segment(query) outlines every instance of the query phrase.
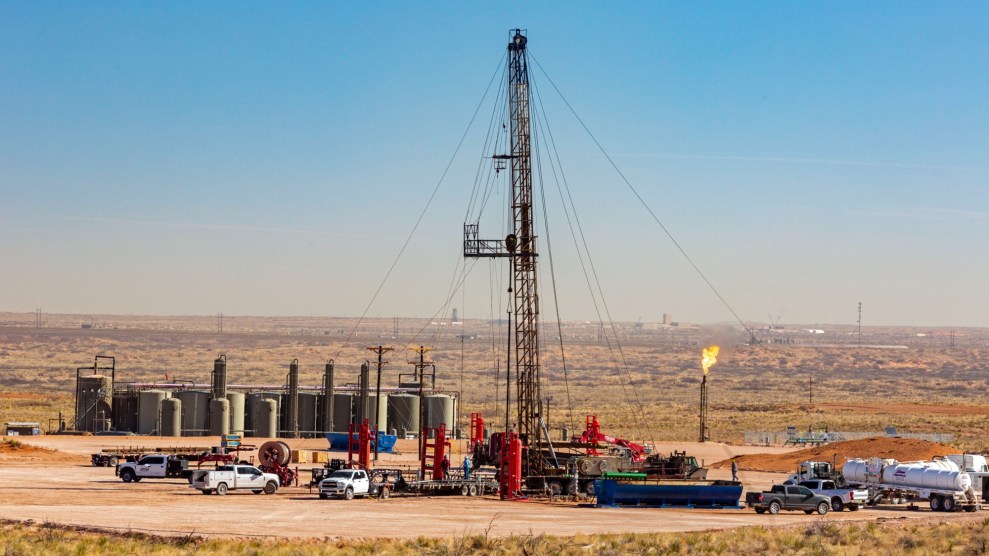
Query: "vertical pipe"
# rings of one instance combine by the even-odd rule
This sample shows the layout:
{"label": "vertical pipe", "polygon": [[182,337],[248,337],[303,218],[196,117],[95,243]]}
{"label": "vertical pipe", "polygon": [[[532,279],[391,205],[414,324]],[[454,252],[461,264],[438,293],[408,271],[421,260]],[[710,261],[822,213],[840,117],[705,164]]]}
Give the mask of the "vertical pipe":
{"label": "vertical pipe", "polygon": [[324,420],[323,424],[324,432],[330,432],[334,431],[334,361],[330,360],[326,363],[324,377]]}
{"label": "vertical pipe", "polygon": [[369,369],[370,363],[366,360],[362,365],[360,370],[359,389],[358,414],[356,422],[361,423],[367,418],[369,389]]}
{"label": "vertical pipe", "polygon": [[378,461],[378,444],[379,444],[377,436],[381,428],[378,418],[382,410],[381,387],[381,375],[383,363],[382,359],[384,350],[383,346],[379,345],[377,351],[378,356],[377,367],[376,396],[376,403],[374,419],[374,428],[376,441],[374,447],[374,460]]}
{"label": "vertical pipe", "polygon": [[298,438],[299,430],[299,423],[298,419],[299,407],[299,360],[294,358],[290,365],[289,376],[289,389],[288,412],[289,438]]}

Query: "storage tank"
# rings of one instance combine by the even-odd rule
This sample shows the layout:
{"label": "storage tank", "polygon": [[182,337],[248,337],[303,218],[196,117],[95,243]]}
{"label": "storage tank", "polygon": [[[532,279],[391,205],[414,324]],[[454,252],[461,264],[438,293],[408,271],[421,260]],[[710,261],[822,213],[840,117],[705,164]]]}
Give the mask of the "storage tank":
{"label": "storage tank", "polygon": [[174,392],[173,396],[181,400],[183,412],[182,425],[182,432],[183,436],[203,436],[207,434],[208,430],[209,400],[209,392],[204,391],[186,390]]}
{"label": "storage tank", "polygon": [[895,487],[963,491],[971,487],[971,477],[965,472],[960,470],[956,464],[948,460],[941,460],[901,463],[891,459],[874,458],[869,460],[849,460],[843,467],[842,474],[848,482],[859,484],[883,484]]}
{"label": "storage tank", "polygon": [[146,435],[160,433],[160,418],[161,404],[165,399],[171,397],[168,392],[161,390],[146,390],[139,393],[138,427],[136,433]]}
{"label": "storage tank", "polygon": [[317,420],[317,403],[320,395],[315,393],[307,393],[303,392],[298,394],[298,430],[301,437],[313,437],[320,429]]}
{"label": "storage tank", "polygon": [[411,394],[391,394],[388,399],[389,413],[388,428],[400,431],[404,430],[409,433],[418,434],[420,417],[419,397]]}
{"label": "storage tank", "polygon": [[111,377],[103,375],[78,376],[76,396],[76,429],[81,431],[96,432],[101,432],[109,429],[111,425],[113,381]]}
{"label": "storage tank", "polygon": [[161,408],[161,436],[169,436],[178,437],[182,436],[181,424],[182,414],[182,403],[180,399],[176,398],[167,398],[162,401]]}
{"label": "storage tank", "polygon": [[[377,429],[383,431],[387,431],[387,424],[388,408],[387,404],[388,396],[385,394],[381,394],[381,404],[379,404],[376,396],[371,394],[368,398],[368,423],[371,430]],[[377,415],[377,421],[375,417]]]}
{"label": "storage tank", "polygon": [[338,393],[334,395],[334,431],[329,432],[347,432],[353,417],[354,396],[351,394],[344,394]]}
{"label": "storage tank", "polygon": [[245,407],[246,395],[241,392],[231,392],[227,391],[226,398],[230,404],[230,418],[229,433],[243,435],[245,430],[245,420],[246,416]]}
{"label": "storage tank", "polygon": [[454,416],[454,400],[448,395],[442,394],[426,395],[424,404],[426,411],[426,416],[425,420],[427,428],[437,428],[442,424],[446,425],[447,434],[451,435],[452,431],[455,427]]}
{"label": "storage tank", "polygon": [[127,391],[129,392],[115,394],[113,398],[113,426],[114,430],[131,432],[135,433],[138,431],[139,409],[139,393],[135,391]]}
{"label": "storage tank", "polygon": [[274,399],[259,399],[257,405],[255,415],[256,419],[255,432],[255,436],[263,438],[273,438],[277,437],[278,427],[278,402]]}
{"label": "storage tank", "polygon": [[229,434],[230,428],[230,402],[225,398],[216,398],[209,401],[209,412],[210,436],[217,436]]}

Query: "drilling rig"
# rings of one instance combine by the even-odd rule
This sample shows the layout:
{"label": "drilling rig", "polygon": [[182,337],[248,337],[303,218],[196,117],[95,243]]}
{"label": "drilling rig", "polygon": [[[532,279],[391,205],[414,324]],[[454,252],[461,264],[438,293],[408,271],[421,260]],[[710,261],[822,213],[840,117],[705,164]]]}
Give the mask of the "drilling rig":
{"label": "drilling rig", "polygon": [[[530,109],[529,66],[526,46],[527,38],[522,29],[514,29],[508,47],[507,94],[509,121],[510,153],[493,155],[495,164],[510,165],[511,197],[513,228],[504,240],[478,240],[478,223],[466,223],[464,231],[464,256],[477,258],[492,257],[507,257],[510,265],[511,285],[509,291],[512,304],[510,313],[514,320],[514,329],[509,325],[510,336],[514,331],[514,343],[510,338],[509,365],[514,359],[516,374],[517,435],[523,446],[522,477],[543,476],[549,465],[543,450],[552,450],[548,435],[544,435],[539,410],[541,406],[539,348],[539,303],[537,289],[537,249],[533,209]],[[506,409],[506,433],[511,429]]]}

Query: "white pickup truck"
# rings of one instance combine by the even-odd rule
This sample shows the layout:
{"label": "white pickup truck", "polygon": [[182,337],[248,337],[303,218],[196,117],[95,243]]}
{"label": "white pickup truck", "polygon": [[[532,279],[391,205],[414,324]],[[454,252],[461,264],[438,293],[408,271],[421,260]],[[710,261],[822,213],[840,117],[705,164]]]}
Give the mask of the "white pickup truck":
{"label": "white pickup truck", "polygon": [[[357,469],[341,469],[334,472],[319,482],[319,498],[324,499],[332,497],[341,497],[347,500],[351,500],[356,496],[368,496],[370,489],[370,481],[366,471]],[[383,493],[383,494],[389,489],[384,489]]]}
{"label": "white pickup truck", "polygon": [[144,478],[188,478],[192,472],[188,467],[187,460],[167,455],[144,455],[138,461],[119,464],[114,472],[126,483],[137,482]]}
{"label": "white pickup truck", "polygon": [[200,490],[204,494],[210,494],[215,491],[219,495],[225,495],[229,490],[242,489],[250,490],[255,494],[274,494],[279,486],[279,479],[277,475],[263,472],[256,467],[248,465],[232,465],[220,467],[214,470],[194,470],[190,483],[190,487]]}
{"label": "white pickup truck", "polygon": [[828,480],[817,479],[815,480],[808,480],[800,482],[799,485],[807,488],[816,494],[824,495],[829,497],[831,501],[831,509],[836,512],[839,512],[846,508],[850,511],[855,511],[868,502],[869,494],[866,489],[844,488],[839,488],[834,480]]}

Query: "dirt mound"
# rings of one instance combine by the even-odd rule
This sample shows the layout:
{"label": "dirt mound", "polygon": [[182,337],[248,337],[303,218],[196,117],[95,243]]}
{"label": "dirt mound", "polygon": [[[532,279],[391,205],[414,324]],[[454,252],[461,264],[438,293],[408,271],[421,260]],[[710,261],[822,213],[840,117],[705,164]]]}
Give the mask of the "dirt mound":
{"label": "dirt mound", "polygon": [[8,463],[23,462],[54,463],[78,463],[87,461],[85,457],[31,445],[15,439],[0,440],[0,462]]}
{"label": "dirt mound", "polygon": [[837,442],[781,454],[754,454],[738,456],[714,464],[710,467],[721,468],[729,467],[733,458],[738,464],[740,470],[772,472],[794,472],[801,461],[832,461],[837,454],[837,463],[839,470],[847,459],[880,457],[906,461],[928,460],[936,456],[942,456],[952,453],[958,453],[957,449],[942,444],[916,439],[878,437],[851,441]]}

